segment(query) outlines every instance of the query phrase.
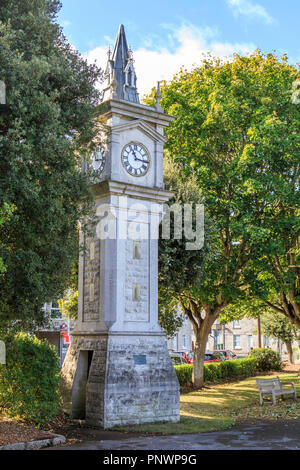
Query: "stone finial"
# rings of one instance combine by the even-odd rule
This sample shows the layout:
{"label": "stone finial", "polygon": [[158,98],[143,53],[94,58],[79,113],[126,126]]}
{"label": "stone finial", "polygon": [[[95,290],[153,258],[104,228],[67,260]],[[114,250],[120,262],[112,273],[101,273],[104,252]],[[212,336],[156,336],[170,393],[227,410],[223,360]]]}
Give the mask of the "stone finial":
{"label": "stone finial", "polygon": [[116,77],[115,70],[113,70],[111,83],[110,84],[111,95],[111,99],[118,99],[117,89],[118,87],[118,83],[116,79]]}
{"label": "stone finial", "polygon": [[160,88],[160,83],[158,80],[157,85],[157,90],[155,95],[156,103],[156,109],[159,111],[163,111],[163,108],[161,106],[161,100],[162,96]]}
{"label": "stone finial", "polygon": [[128,51],[128,60],[131,60],[129,61],[134,62],[133,53],[132,48],[131,50],[131,46],[129,46]]}

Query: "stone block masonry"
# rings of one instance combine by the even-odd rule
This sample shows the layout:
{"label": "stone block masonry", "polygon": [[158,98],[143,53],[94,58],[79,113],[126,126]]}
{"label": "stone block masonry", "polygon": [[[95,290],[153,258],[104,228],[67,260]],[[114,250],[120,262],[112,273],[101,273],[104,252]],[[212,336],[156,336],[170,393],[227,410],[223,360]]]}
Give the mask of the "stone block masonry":
{"label": "stone block masonry", "polygon": [[[65,410],[70,412],[74,418],[85,419],[87,424],[104,428],[122,425],[161,421],[179,421],[179,386],[175,371],[168,353],[166,337],[158,321],[158,243],[156,235],[163,212],[163,206],[174,194],[164,189],[163,176],[163,146],[166,141],[163,130],[175,119],[163,112],[159,104],[155,107],[140,105],[137,93],[133,101],[131,95],[119,93],[123,87],[117,86],[115,72],[118,71],[118,83],[123,76],[124,84],[128,83],[128,69],[133,73],[133,62],[127,46],[124,28],[121,25],[112,57],[108,60],[109,83],[97,111],[105,156],[105,163],[93,182],[95,226],[87,233],[80,232],[80,244],[86,248],[79,258],[78,309],[78,321],[72,335],[71,344],[62,368],[62,392]],[[124,162],[124,148],[130,149],[125,156],[131,159],[132,171]],[[144,164],[148,168],[144,174],[137,172]],[[145,153],[137,157],[138,148],[143,148]]]}
{"label": "stone block masonry", "polygon": [[[62,371],[64,382],[70,385],[64,389],[64,397],[65,409],[72,413],[73,418],[85,419],[87,424],[97,427],[108,428],[124,424],[139,424],[147,422],[168,421],[178,422],[179,418],[179,386],[174,368],[168,355],[166,338],[162,335],[146,336],[110,335],[102,337],[98,336],[74,337]],[[91,362],[86,373],[86,381],[82,381],[80,370],[84,369],[84,365],[80,364],[80,352],[92,351]],[[75,377],[79,372],[81,383]]]}

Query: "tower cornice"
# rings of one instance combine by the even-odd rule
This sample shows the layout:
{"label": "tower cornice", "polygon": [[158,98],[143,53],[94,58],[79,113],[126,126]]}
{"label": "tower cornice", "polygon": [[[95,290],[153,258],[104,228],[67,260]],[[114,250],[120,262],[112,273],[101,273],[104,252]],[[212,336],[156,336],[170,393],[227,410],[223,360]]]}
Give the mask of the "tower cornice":
{"label": "tower cornice", "polygon": [[124,196],[128,196],[137,199],[146,200],[158,203],[167,203],[171,197],[173,197],[174,193],[170,191],[164,189],[158,188],[152,188],[115,181],[108,180],[101,183],[94,185],[93,190],[96,196],[102,195],[101,197],[108,195]]}
{"label": "tower cornice", "polygon": [[96,113],[97,117],[103,116],[107,120],[113,114],[119,114],[123,116],[127,116],[131,118],[137,119],[141,119],[146,121],[155,123],[165,127],[175,120],[175,117],[167,114],[163,112],[159,111],[153,107],[148,106],[137,103],[134,103],[123,100],[114,100],[110,99],[103,102],[99,105]]}

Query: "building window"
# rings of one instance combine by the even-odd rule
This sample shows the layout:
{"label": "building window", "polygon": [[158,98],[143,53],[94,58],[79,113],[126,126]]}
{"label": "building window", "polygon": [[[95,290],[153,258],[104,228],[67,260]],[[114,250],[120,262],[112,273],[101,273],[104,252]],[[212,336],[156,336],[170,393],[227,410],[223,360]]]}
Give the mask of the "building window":
{"label": "building window", "polygon": [[252,347],[253,349],[253,337],[252,335],[248,335],[248,349],[249,351]]}
{"label": "building window", "polygon": [[240,348],[240,335],[234,335],[233,338],[233,342],[234,348]]}
{"label": "building window", "polygon": [[137,260],[141,259],[141,243],[138,241],[133,243],[133,259],[137,259]]}
{"label": "building window", "polygon": [[133,301],[138,302],[140,301],[140,284],[133,284]]}
{"label": "building window", "polygon": [[235,320],[234,322],[233,320],[233,328],[240,328],[240,321],[239,320]]}
{"label": "building window", "polygon": [[58,302],[57,301],[53,301],[53,302],[49,304],[45,304],[44,309],[45,312],[50,311],[50,317],[53,319],[60,319],[62,318],[62,314],[59,308]]}
{"label": "building window", "polygon": [[186,348],[187,346],[187,340],[185,339],[187,339],[185,334],[184,336],[183,334],[183,347]]}

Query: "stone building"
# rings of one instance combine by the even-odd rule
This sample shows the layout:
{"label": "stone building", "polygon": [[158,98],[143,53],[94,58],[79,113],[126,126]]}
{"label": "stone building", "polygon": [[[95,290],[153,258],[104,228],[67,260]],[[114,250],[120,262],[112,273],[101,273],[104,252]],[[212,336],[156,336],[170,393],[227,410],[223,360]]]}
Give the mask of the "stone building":
{"label": "stone building", "polygon": [[186,317],[182,326],[178,332],[173,338],[168,340],[168,347],[169,351],[192,351],[194,347],[194,338],[193,329],[190,321]]}
{"label": "stone building", "polygon": [[[209,335],[206,351],[211,351],[217,349],[228,349],[234,352],[239,357],[247,356],[251,348],[258,348],[257,321],[254,319],[243,318],[243,319],[231,322],[225,325],[221,325],[217,320],[213,325]],[[185,319],[184,323],[176,335],[168,341],[168,347],[169,351],[192,351],[194,346],[195,339],[191,323],[188,319]],[[262,347],[268,347],[283,354],[285,357],[285,347],[281,342],[267,337],[261,336]]]}
{"label": "stone building", "polygon": [[60,368],[62,365],[65,357],[70,343],[71,337],[71,333],[74,326],[74,322],[69,320],[70,319],[63,318],[57,303],[55,301],[51,303],[45,303],[43,308],[45,315],[48,319],[48,324],[46,327],[40,328],[35,332],[36,336],[40,339],[47,339],[51,345],[54,345],[60,359]]}

